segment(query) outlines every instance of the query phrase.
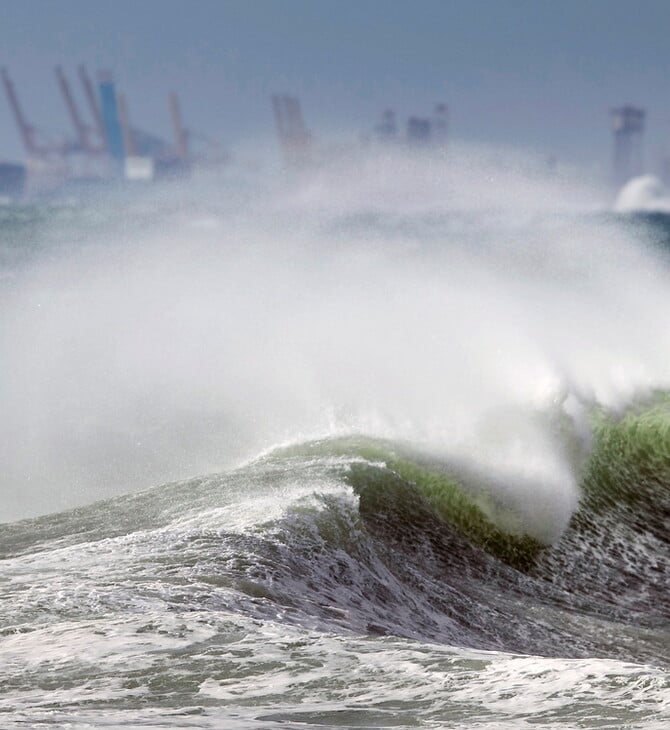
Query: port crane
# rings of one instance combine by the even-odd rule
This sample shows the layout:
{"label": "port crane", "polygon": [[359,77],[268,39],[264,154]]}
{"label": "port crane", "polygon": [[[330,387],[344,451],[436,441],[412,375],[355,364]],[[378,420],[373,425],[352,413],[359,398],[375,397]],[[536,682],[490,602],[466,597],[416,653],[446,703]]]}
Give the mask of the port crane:
{"label": "port crane", "polygon": [[[172,150],[174,158],[180,163],[187,168],[193,164],[201,166],[218,166],[228,161],[228,157],[222,147],[221,143],[205,135],[191,129],[184,127],[182,120],[180,99],[175,92],[170,92],[168,99],[168,106],[173,130],[174,142]],[[194,142],[199,142],[197,153]]]}
{"label": "port crane", "polygon": [[55,154],[62,155],[64,150],[62,145],[47,142],[39,139],[38,131],[33,125],[29,123],[20,103],[13,83],[7,70],[4,66],[0,71],[0,75],[8,101],[18,128],[23,145],[29,158],[45,158]]}
{"label": "port crane", "polygon": [[94,139],[94,129],[86,123],[85,123],[77,105],[69,83],[61,67],[57,65],[55,72],[59,87],[69,115],[76,134],[76,143],[71,146],[71,151],[75,151],[84,153],[88,155],[99,155],[105,152],[105,147]]}
{"label": "port crane", "polygon": [[169,111],[172,123],[175,142],[174,147],[174,152],[177,159],[186,161],[188,157],[188,131],[183,127],[181,113],[181,109],[179,99],[175,92],[170,92],[168,100]]}
{"label": "port crane", "polygon": [[272,96],[272,102],[277,132],[287,166],[295,167],[302,166],[310,162],[312,136],[305,126],[300,103],[296,97],[285,94],[280,94]]}

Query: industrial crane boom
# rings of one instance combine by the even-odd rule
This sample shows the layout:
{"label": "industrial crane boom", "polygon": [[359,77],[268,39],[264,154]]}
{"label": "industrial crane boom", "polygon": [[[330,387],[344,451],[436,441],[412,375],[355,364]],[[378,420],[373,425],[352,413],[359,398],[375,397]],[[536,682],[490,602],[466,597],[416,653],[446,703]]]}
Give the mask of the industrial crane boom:
{"label": "industrial crane boom", "polygon": [[60,66],[56,66],[55,72],[64,101],[76,132],[78,145],[81,150],[89,153],[95,151],[89,139],[89,128],[84,122],[77,107],[69,84]]}
{"label": "industrial crane boom", "polygon": [[39,155],[47,151],[37,144],[35,131],[34,127],[27,122],[16,93],[13,83],[10,78],[7,69],[3,67],[0,71],[4,88],[18,128],[23,144],[28,155]]}

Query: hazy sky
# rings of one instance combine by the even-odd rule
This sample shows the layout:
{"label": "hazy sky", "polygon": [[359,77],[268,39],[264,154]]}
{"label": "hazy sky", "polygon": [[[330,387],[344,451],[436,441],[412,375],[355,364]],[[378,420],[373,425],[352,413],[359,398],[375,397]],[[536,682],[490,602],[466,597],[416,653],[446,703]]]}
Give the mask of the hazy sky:
{"label": "hazy sky", "polygon": [[[53,65],[61,63],[74,79],[77,64],[84,61],[91,71],[109,67],[128,97],[133,124],[168,136],[170,130],[165,98],[172,88],[180,93],[187,126],[218,138],[232,148],[257,139],[268,140],[273,133],[269,96],[274,91],[292,91],[301,97],[308,125],[318,138],[327,138],[337,130],[354,136],[373,127],[382,108],[394,107],[400,116],[428,113],[438,100],[449,104],[454,137],[538,148],[568,160],[606,167],[610,156],[609,107],[626,102],[648,108],[647,161],[651,167],[667,140],[670,149],[670,0],[0,0],[0,64],[8,66],[31,122],[53,135],[69,134],[68,120],[53,77]],[[21,158],[22,149],[4,94],[0,98],[0,159]]]}

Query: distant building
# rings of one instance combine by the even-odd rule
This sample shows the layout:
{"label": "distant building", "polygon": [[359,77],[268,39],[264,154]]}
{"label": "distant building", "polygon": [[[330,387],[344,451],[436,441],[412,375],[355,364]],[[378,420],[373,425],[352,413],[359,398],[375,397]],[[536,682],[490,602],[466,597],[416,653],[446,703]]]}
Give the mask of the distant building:
{"label": "distant building", "polygon": [[375,135],[378,140],[382,142],[389,142],[397,140],[397,132],[396,117],[394,111],[390,109],[388,109],[383,112],[380,123],[375,128]]}
{"label": "distant building", "polygon": [[395,112],[390,109],[384,111],[380,121],[374,128],[374,139],[383,144],[387,143],[404,142],[411,146],[418,147],[431,145],[437,147],[444,147],[447,141],[448,133],[448,107],[441,103],[436,105],[431,116],[427,117],[412,116],[407,120],[404,139],[399,135]]}
{"label": "distant building", "polygon": [[411,144],[426,144],[430,142],[432,137],[431,123],[429,119],[416,117],[409,117],[407,125],[407,141]]}

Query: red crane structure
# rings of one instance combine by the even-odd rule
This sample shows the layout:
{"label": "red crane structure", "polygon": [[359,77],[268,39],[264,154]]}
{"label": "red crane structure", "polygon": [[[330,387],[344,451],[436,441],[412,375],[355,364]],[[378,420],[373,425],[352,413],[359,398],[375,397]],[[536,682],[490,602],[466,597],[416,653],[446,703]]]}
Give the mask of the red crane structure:
{"label": "red crane structure", "polygon": [[273,95],[272,100],[276,128],[286,164],[290,167],[301,167],[309,164],[311,157],[312,136],[305,126],[299,101],[296,97],[285,94]]}
{"label": "red crane structure", "polygon": [[98,155],[105,152],[105,148],[94,140],[94,129],[84,122],[77,105],[69,83],[61,67],[59,66],[55,68],[55,72],[61,93],[76,134],[76,144],[71,147],[70,151],[75,151],[84,153],[88,155]]}
{"label": "red crane structure", "polygon": [[45,157],[57,150],[54,146],[39,142],[37,131],[34,126],[28,122],[20,103],[13,83],[10,78],[7,69],[3,67],[0,70],[0,74],[7,98],[17,125],[26,153],[29,158],[36,158]]}
{"label": "red crane structure", "polygon": [[41,136],[33,125],[29,123],[20,103],[13,83],[6,68],[1,68],[0,77],[26,153],[26,189],[29,194],[36,192],[49,191],[57,188],[69,174],[67,162],[67,154],[72,146],[61,142],[48,140]]}
{"label": "red crane structure", "polygon": [[228,155],[224,151],[220,142],[208,136],[183,126],[181,111],[181,105],[178,95],[174,92],[170,92],[168,99],[168,106],[173,130],[174,142],[172,150],[176,165],[175,170],[189,171],[193,166],[214,168],[219,167],[229,161]]}
{"label": "red crane structure", "polygon": [[182,121],[180,104],[178,96],[175,92],[171,92],[168,99],[170,115],[172,122],[175,143],[174,148],[175,155],[178,160],[185,162],[188,157],[188,132],[183,126]]}
{"label": "red crane structure", "polygon": [[135,139],[135,135],[131,129],[127,103],[125,94],[118,92],[117,99],[119,121],[121,128],[125,157],[135,157],[138,153]]}

